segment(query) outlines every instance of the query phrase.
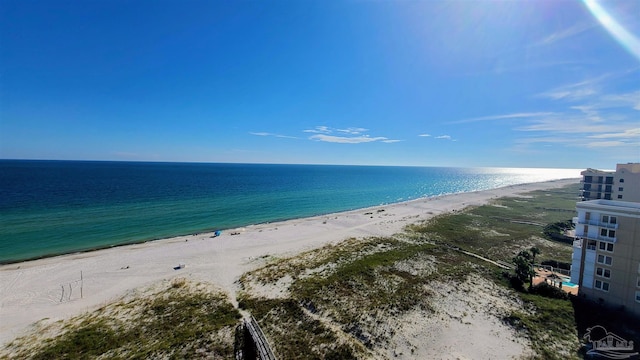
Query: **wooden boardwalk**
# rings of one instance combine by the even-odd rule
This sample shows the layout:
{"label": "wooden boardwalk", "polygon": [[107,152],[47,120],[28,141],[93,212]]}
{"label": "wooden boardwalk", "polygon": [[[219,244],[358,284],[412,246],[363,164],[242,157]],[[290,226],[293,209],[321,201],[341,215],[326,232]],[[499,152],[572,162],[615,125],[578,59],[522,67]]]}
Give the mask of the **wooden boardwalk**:
{"label": "wooden boardwalk", "polygon": [[243,321],[245,329],[248,332],[255,347],[257,358],[263,360],[277,360],[271,349],[271,348],[266,338],[259,325],[253,316],[250,315],[245,317]]}

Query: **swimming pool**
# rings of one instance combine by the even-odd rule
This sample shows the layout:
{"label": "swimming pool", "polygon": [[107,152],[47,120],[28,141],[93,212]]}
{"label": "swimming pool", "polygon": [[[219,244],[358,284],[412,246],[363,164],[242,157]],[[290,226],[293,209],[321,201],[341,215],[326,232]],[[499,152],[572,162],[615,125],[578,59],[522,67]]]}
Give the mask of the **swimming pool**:
{"label": "swimming pool", "polygon": [[571,282],[567,280],[562,282],[562,286],[571,287],[577,287],[578,285]]}

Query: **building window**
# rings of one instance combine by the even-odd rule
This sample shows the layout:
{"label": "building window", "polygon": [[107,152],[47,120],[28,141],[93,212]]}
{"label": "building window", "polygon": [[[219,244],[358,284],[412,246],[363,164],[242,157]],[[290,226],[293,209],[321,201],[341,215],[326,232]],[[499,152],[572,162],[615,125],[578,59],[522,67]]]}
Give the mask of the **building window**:
{"label": "building window", "polygon": [[598,255],[598,263],[608,265],[612,265],[612,257],[604,255]]}
{"label": "building window", "polygon": [[596,267],[596,275],[602,277],[606,278],[610,278],[611,277],[611,273],[609,269],[602,268],[598,267],[597,269]]}
{"label": "building window", "polygon": [[613,184],[613,177],[606,177],[605,183],[608,184]]}
{"label": "building window", "polygon": [[608,292],[609,290],[609,283],[599,280],[595,280],[595,282],[594,287],[597,289]]}
{"label": "building window", "polygon": [[614,243],[604,242],[600,242],[599,245],[599,249],[603,251],[613,252]]}
{"label": "building window", "polygon": [[636,285],[639,289],[640,287],[640,277],[638,277],[637,280],[637,285]]}
{"label": "building window", "polygon": [[635,300],[636,302],[640,303],[640,291],[636,291],[635,296]]}
{"label": "building window", "polygon": [[619,179],[620,184],[621,183],[624,183],[624,179],[620,178],[622,179]]}
{"label": "building window", "polygon": [[598,243],[594,240],[588,240],[587,245],[587,249],[590,250],[596,250],[596,243]]}
{"label": "building window", "polygon": [[603,215],[602,218],[602,223],[609,224],[617,224],[617,217],[613,216]]}
{"label": "building window", "polygon": [[623,191],[623,187],[619,187],[618,190],[618,191],[622,192]]}
{"label": "building window", "polygon": [[618,200],[619,199],[622,199],[622,195],[617,195]]}
{"label": "building window", "polygon": [[602,228],[600,232],[600,234],[602,237],[615,238],[615,230],[611,230],[603,228]]}

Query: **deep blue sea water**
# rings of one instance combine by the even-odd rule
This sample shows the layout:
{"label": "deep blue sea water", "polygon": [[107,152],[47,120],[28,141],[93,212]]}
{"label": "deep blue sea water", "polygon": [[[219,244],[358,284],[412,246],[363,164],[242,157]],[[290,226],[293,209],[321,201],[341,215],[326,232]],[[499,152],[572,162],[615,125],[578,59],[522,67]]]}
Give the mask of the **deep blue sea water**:
{"label": "deep blue sea water", "polygon": [[579,178],[579,169],[521,169],[349,166],[169,163],[0,160],[0,263],[8,262],[219,229],[226,229],[267,222],[324,214],[445,194],[490,189],[509,185],[565,178]]}

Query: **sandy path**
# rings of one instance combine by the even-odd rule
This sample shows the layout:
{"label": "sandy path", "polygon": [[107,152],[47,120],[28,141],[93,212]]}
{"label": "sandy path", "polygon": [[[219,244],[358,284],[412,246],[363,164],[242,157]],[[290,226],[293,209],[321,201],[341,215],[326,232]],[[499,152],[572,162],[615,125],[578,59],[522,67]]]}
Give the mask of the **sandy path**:
{"label": "sandy path", "polygon": [[[211,234],[192,235],[102,250],[0,266],[0,344],[4,344],[23,333],[28,326],[43,319],[54,321],[82,313],[119,298],[128,292],[161,280],[179,276],[213,283],[225,290],[234,300],[236,289],[235,281],[244,273],[262,264],[264,255],[284,257],[350,237],[385,236],[400,232],[407,225],[443,213],[485,203],[491,199],[534,190],[554,188],[576,183],[575,179],[512,186],[486,191],[450,195],[308,218],[250,226],[238,235],[230,235],[231,231],[226,231],[218,238],[211,238]],[[173,267],[181,263],[187,266],[175,271]],[[82,271],[82,287],[79,280]]]}

